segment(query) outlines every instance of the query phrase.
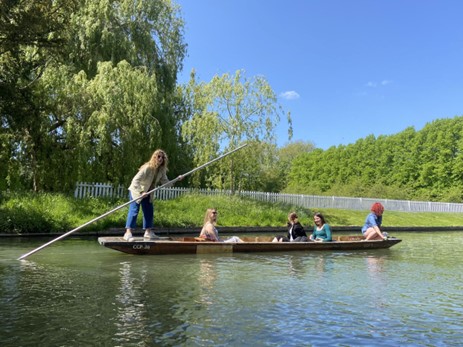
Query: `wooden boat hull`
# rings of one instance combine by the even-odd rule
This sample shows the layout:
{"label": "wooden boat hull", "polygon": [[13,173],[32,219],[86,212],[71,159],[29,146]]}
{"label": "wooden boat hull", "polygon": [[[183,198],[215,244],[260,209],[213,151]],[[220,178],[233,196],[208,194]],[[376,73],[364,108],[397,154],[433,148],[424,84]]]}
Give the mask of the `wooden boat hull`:
{"label": "wooden boat hull", "polygon": [[383,241],[362,241],[362,236],[341,236],[330,242],[271,242],[272,237],[242,237],[244,242],[236,243],[216,242],[198,241],[197,238],[190,237],[178,238],[162,238],[154,240],[146,240],[142,238],[135,238],[129,242],[120,237],[99,237],[98,242],[103,246],[126,253],[139,255],[146,254],[156,255],[169,254],[200,254],[223,253],[231,253],[274,252],[309,251],[356,250],[381,249],[389,248],[402,241],[393,237]]}

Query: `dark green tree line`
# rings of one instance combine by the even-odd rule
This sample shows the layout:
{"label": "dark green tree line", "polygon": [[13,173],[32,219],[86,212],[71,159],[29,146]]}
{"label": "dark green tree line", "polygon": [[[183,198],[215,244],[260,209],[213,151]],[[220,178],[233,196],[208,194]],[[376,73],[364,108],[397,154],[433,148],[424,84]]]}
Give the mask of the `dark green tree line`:
{"label": "dark green tree line", "polygon": [[347,146],[332,147],[324,151],[320,149],[300,155],[293,161],[286,192],[304,192],[308,194],[314,194],[401,199],[409,199],[459,202],[463,201],[463,117],[456,117],[452,119],[440,119],[427,124],[422,130],[418,131],[411,127],[395,135],[375,137],[371,135]]}

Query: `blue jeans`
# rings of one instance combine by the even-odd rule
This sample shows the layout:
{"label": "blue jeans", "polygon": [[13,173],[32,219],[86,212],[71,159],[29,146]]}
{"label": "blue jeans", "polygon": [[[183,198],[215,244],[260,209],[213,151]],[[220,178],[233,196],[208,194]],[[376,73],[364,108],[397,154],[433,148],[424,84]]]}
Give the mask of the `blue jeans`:
{"label": "blue jeans", "polygon": [[[138,215],[139,214],[140,206],[141,205],[143,213],[143,229],[149,229],[153,227],[153,223],[154,209],[153,203],[150,202],[150,194],[144,198],[138,203],[134,201],[129,205],[129,209],[125,228],[135,229]],[[129,199],[133,200],[131,192],[129,192]]]}

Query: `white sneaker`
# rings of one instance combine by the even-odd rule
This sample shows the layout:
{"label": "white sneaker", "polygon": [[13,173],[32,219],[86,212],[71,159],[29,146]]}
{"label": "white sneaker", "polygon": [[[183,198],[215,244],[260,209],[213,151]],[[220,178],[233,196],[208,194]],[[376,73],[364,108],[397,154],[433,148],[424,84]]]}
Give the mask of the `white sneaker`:
{"label": "white sneaker", "polygon": [[124,235],[123,238],[127,241],[133,241],[133,237],[131,231],[129,230],[127,230]]}
{"label": "white sneaker", "polygon": [[159,239],[159,237],[152,231],[150,231],[146,230],[144,234],[144,238],[153,239]]}

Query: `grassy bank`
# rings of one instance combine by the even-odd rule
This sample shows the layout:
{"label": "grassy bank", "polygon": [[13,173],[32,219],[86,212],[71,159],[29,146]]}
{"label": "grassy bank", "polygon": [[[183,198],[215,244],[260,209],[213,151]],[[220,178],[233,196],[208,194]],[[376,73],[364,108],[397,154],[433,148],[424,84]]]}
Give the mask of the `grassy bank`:
{"label": "grassy bank", "polygon": [[[368,211],[358,211],[331,209],[320,209],[314,208],[309,210],[283,204],[271,204],[235,197],[191,195],[187,195],[177,199],[168,201],[155,201],[155,226],[170,227],[197,227],[202,225],[205,210],[209,207],[214,207],[219,210],[219,226],[270,226],[275,227],[285,225],[288,212],[296,210],[303,225],[312,225],[312,214],[316,211],[324,214],[328,222],[333,226],[354,226],[362,225]],[[56,233],[68,231],[89,221],[126,202],[125,200],[116,200],[97,198],[91,198],[79,200],[59,194],[50,194],[4,194],[0,199],[0,233],[20,234],[25,233]],[[431,227],[436,226],[463,226],[463,214],[453,213],[414,213],[386,211],[383,220],[384,226],[404,227],[413,226]],[[81,231],[95,231],[124,227],[128,207],[124,207],[110,215],[86,227]],[[141,212],[139,222],[141,226]]]}

